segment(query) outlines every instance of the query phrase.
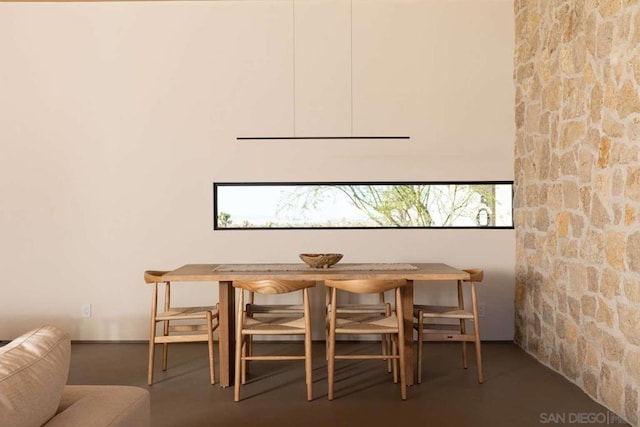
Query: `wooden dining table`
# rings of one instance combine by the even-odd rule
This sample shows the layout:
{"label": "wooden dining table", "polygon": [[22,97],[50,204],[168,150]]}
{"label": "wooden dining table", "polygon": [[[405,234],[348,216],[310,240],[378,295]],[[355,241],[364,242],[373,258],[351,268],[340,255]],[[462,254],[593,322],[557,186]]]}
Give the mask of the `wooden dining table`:
{"label": "wooden dining table", "polygon": [[187,264],[167,273],[163,277],[172,282],[219,282],[219,326],[218,330],[220,386],[225,387],[231,386],[234,375],[235,329],[235,292],[233,286],[234,280],[259,280],[263,279],[288,280],[308,280],[323,281],[327,279],[343,280],[352,279],[407,279],[407,285],[403,287],[404,330],[405,361],[407,384],[411,386],[414,382],[413,365],[413,299],[414,281],[445,281],[469,279],[469,273],[442,263],[415,263],[405,264],[368,263],[364,264],[338,264],[334,267],[315,269],[300,263],[299,268],[284,267],[292,264]]}

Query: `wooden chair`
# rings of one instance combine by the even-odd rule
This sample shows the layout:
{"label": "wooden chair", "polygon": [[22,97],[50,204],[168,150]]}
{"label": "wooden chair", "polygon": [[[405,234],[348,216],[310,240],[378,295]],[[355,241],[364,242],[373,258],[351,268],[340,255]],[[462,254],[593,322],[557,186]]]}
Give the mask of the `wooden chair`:
{"label": "wooden chair", "polygon": [[[208,342],[210,377],[211,384],[215,384],[215,368],[213,332],[218,328],[218,306],[186,307],[175,307],[171,305],[171,283],[167,280],[163,279],[164,271],[145,271],[144,276],[145,283],[153,284],[153,291],[150,328],[148,378],[148,384],[153,385],[153,379],[155,352],[155,344],[163,344],[162,370],[166,372],[168,359],[168,344],[182,342]],[[158,297],[158,284],[164,284],[165,293],[164,298],[163,310],[159,312]],[[163,323],[162,335],[157,335],[156,329],[159,322]]]}
{"label": "wooden chair", "polygon": [[[325,286],[331,289],[331,297],[328,310],[329,316],[329,332],[328,336],[329,346],[328,369],[328,399],[333,400],[334,392],[335,359],[393,359],[394,383],[397,383],[397,366],[399,361],[401,392],[401,399],[406,400],[406,383],[404,359],[404,331],[402,323],[403,316],[401,288],[406,284],[406,280],[325,280]],[[341,314],[336,310],[330,309],[337,306],[337,290],[360,294],[380,293],[390,290],[395,290],[395,304],[396,310],[386,317],[382,317],[375,313],[351,314]],[[336,338],[337,334],[354,335],[372,334],[386,336],[390,336],[393,344],[391,354],[343,355],[336,355]]]}
{"label": "wooden chair", "polygon": [[[463,368],[468,369],[466,342],[475,342],[478,382],[483,383],[481,348],[479,330],[476,288],[475,284],[482,282],[484,274],[482,269],[463,270],[470,274],[470,280],[458,280],[457,285],[458,306],[414,305],[414,316],[417,320],[413,327],[418,330],[418,352],[417,359],[418,367],[417,371],[418,383],[422,382],[422,375],[423,341],[462,341]],[[466,310],[463,295],[463,282],[471,282],[471,311]],[[458,320],[455,324],[447,323],[425,323],[425,319],[439,319]],[[473,321],[473,333],[467,333],[466,321]]]}
{"label": "wooden chair", "polygon": [[[290,312],[280,315],[273,310],[269,312],[270,316],[255,316],[255,311],[247,313],[247,308],[244,303],[244,292],[239,292],[236,331],[236,347],[234,401],[240,401],[240,385],[246,383],[246,361],[269,360],[304,360],[307,391],[307,399],[312,401],[312,370],[311,327],[309,295],[308,289],[315,286],[315,281],[273,280],[260,280],[256,281],[234,281],[232,286],[255,293],[272,295],[303,291],[303,308],[301,316]],[[304,335],[304,356],[296,355],[278,355],[256,356],[248,348],[253,335]],[[249,310],[256,308],[248,304]]]}
{"label": "wooden chair", "polygon": [[[248,317],[263,316],[299,317],[304,315],[304,304],[257,304],[255,301],[255,292],[242,290],[242,292],[246,292],[246,297],[245,312]],[[246,344],[244,350],[244,355],[251,356],[253,349],[253,339],[251,334],[246,339]],[[249,371],[250,361],[245,358],[242,362],[242,379],[243,385],[246,381],[246,376]]]}
{"label": "wooden chair", "polygon": [[[391,307],[389,303],[385,301],[385,293],[381,291],[378,295],[378,303],[362,304],[353,303],[347,304],[336,303],[337,314],[343,317],[350,315],[375,314],[381,317],[387,317],[391,315]],[[391,337],[386,335],[382,335],[382,355],[391,354]],[[330,304],[331,296],[331,288],[326,287],[325,298],[325,305],[327,309],[326,315],[327,319],[326,326],[328,335],[329,322],[328,321],[330,314],[329,309],[332,305]],[[392,373],[392,367],[391,365],[392,359],[387,358],[387,371]],[[326,345],[327,361],[329,352],[329,343],[327,339]]]}

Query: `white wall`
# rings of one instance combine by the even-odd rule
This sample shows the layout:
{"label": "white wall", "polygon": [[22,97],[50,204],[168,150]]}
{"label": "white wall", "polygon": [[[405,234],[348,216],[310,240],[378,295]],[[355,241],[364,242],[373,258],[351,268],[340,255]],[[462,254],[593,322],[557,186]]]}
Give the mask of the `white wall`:
{"label": "white wall", "polygon": [[[412,137],[409,141],[235,141],[236,135],[293,132],[293,112],[304,129],[306,101],[294,106],[292,58],[304,47],[293,41],[292,2],[275,1],[52,3],[0,3],[0,258],[1,286],[0,339],[9,339],[40,323],[52,323],[68,329],[75,340],[138,340],[147,338],[150,290],[141,280],[144,269],[172,269],[186,263],[229,262],[297,262],[297,253],[331,251],[345,253],[344,262],[444,262],[461,268],[484,267],[487,273],[479,295],[488,312],[482,323],[483,338],[509,340],[513,337],[514,230],[338,230],[308,231],[212,231],[212,181],[513,180],[514,96],[512,84],[513,16],[512,1],[450,0],[383,1],[354,0],[353,64],[340,63],[344,70],[353,65],[353,115],[348,120],[360,134],[399,131]],[[186,284],[193,300],[217,299],[217,285]],[[296,75],[302,81],[309,80],[309,62],[296,62]],[[80,305],[92,303],[93,318],[81,319]],[[313,94],[313,87],[303,85],[295,96]],[[327,129],[345,119],[327,116]],[[426,300],[426,287],[416,290],[416,299]],[[316,337],[322,337],[322,323],[316,325]],[[317,129],[317,121],[305,129]]]}

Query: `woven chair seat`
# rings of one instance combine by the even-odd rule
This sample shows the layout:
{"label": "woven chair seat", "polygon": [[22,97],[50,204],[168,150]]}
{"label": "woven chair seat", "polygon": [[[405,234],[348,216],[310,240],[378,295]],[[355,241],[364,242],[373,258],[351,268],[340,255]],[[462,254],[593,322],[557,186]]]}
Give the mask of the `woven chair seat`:
{"label": "woven chair seat", "polygon": [[190,319],[206,319],[207,315],[207,312],[211,312],[214,318],[218,317],[218,310],[217,306],[202,306],[198,307],[172,307],[167,311],[161,312],[156,316],[156,320],[167,320]]}
{"label": "woven chair seat", "polygon": [[304,310],[303,305],[298,304],[290,305],[269,305],[247,304],[247,312],[254,314],[302,314]]}
{"label": "woven chair seat", "polygon": [[352,313],[356,314],[363,313],[375,313],[384,314],[388,311],[390,311],[390,304],[386,303],[379,303],[375,304],[338,304],[337,309],[337,314],[348,314]]}
{"label": "woven chair seat", "polygon": [[440,318],[463,319],[473,319],[473,313],[465,310],[461,310],[459,307],[449,306],[418,305],[414,305],[414,316],[418,318],[421,310],[423,318]]}
{"label": "woven chair seat", "polygon": [[[451,331],[460,332],[460,323],[453,324],[441,323],[423,323],[423,333],[438,332],[444,332]],[[413,324],[414,329],[419,330],[419,325],[417,322]]]}
{"label": "woven chair seat", "polygon": [[353,315],[346,317],[336,317],[336,333],[349,334],[359,334],[361,333],[374,334],[381,333],[379,334],[397,333],[398,329],[398,320],[394,312],[391,316],[385,317],[369,314]]}
{"label": "woven chair seat", "polygon": [[305,334],[305,321],[304,317],[297,318],[285,317],[270,317],[266,318],[262,317],[259,318],[245,317],[242,330],[242,334],[280,334],[284,335],[291,334]]}

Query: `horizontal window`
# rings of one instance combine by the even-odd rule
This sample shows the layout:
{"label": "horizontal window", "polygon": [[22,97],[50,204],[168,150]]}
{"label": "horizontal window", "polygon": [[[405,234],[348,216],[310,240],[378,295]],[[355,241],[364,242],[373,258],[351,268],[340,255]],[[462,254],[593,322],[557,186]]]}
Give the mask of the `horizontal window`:
{"label": "horizontal window", "polygon": [[398,228],[513,228],[512,202],[513,198],[513,181],[497,182],[388,182],[268,183],[214,183],[214,229],[293,229]]}

